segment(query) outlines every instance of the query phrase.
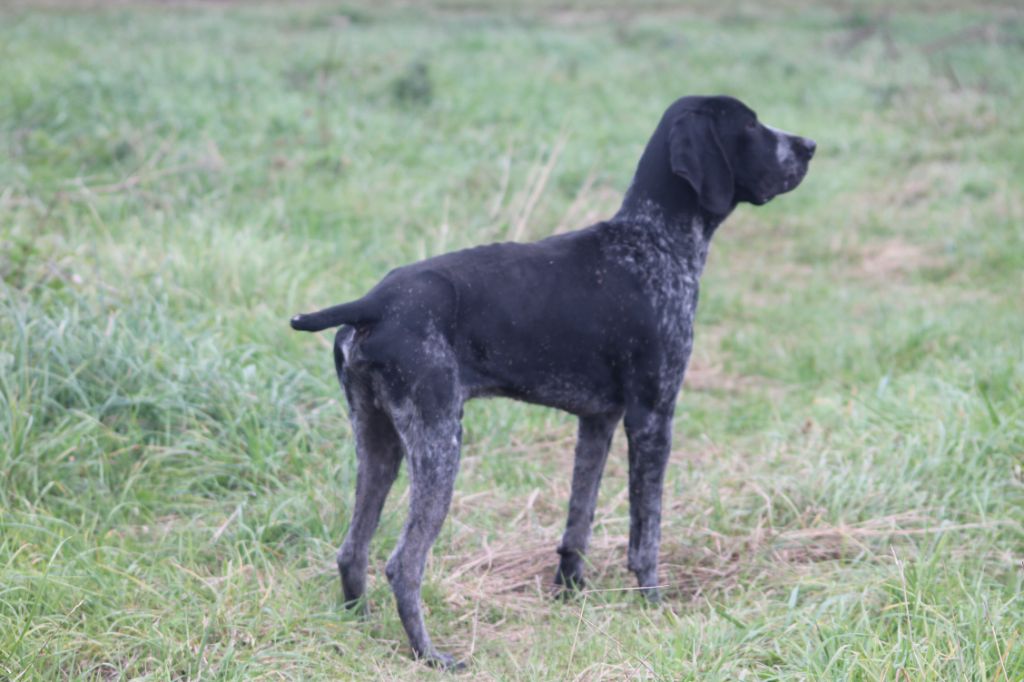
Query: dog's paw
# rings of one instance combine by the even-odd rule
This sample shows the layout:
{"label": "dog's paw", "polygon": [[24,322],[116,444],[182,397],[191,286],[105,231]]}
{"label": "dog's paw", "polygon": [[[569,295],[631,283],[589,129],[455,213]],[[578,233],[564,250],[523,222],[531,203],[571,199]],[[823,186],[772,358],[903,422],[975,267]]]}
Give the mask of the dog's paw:
{"label": "dog's paw", "polygon": [[429,666],[433,668],[450,672],[458,672],[467,669],[467,663],[458,660],[452,655],[437,651],[434,651],[428,654],[417,657]]}
{"label": "dog's paw", "polygon": [[662,593],[658,586],[652,586],[650,587],[643,587],[639,590],[642,597],[643,597],[644,603],[650,606],[659,606],[662,602]]}
{"label": "dog's paw", "polygon": [[560,559],[559,565],[556,571],[554,581],[557,586],[576,591],[582,590],[585,586],[584,574],[585,560],[581,552],[559,549]]}
{"label": "dog's paw", "polygon": [[359,619],[366,619],[370,614],[370,610],[368,601],[365,595],[357,598],[343,601],[344,608]]}
{"label": "dog's paw", "polygon": [[578,561],[572,562],[567,567],[565,559],[556,571],[554,579],[554,583],[558,589],[558,594],[563,598],[568,598],[582,591],[586,586],[581,563]]}

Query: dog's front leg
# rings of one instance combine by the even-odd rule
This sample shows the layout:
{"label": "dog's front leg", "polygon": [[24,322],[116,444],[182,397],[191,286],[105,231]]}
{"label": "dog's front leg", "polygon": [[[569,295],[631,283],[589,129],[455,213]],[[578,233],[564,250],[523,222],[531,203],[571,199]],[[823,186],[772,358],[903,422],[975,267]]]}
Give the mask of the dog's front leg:
{"label": "dog's front leg", "polygon": [[657,574],[663,482],[671,446],[671,430],[674,405],[662,409],[651,409],[635,406],[627,410],[624,423],[629,445],[629,476],[630,532],[628,554],[628,568],[637,575],[638,584],[647,600],[657,602],[660,598],[657,584]]}
{"label": "dog's front leg", "polygon": [[555,584],[570,589],[578,589],[584,586],[584,555],[588,545],[601,478],[615,427],[622,415],[621,410],[602,415],[580,417],[579,423],[567,524],[558,552],[562,556],[555,578]]}

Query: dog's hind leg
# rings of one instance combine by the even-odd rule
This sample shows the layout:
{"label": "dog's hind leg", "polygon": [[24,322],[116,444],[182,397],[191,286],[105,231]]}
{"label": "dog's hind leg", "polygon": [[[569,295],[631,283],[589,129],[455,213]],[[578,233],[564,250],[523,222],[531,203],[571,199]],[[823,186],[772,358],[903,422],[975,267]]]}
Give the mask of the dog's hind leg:
{"label": "dog's hind leg", "polygon": [[357,400],[352,406],[352,424],[355,431],[358,466],[354,509],[347,535],[337,554],[337,562],[346,604],[349,608],[358,606],[365,592],[370,542],[378,524],[385,500],[398,473],[402,457],[401,444],[386,414],[372,405]]}
{"label": "dog's hind leg", "polygon": [[365,603],[360,601],[365,592],[370,542],[378,524],[385,500],[399,471],[402,455],[402,446],[388,415],[376,404],[368,378],[352,376],[346,373],[343,366],[344,360],[338,347],[336,357],[338,372],[350,406],[350,417],[356,442],[357,464],[357,481],[353,514],[346,537],[337,554],[337,562],[346,604],[349,608],[360,606],[365,609]]}
{"label": "dog's hind leg", "polygon": [[636,576],[644,596],[651,602],[659,602],[660,596],[657,586],[657,573],[663,486],[665,473],[671,447],[672,408],[660,410],[631,407],[626,413],[624,424],[629,443],[629,479],[630,531],[628,551],[628,567]]}
{"label": "dog's hind leg", "polygon": [[560,563],[555,576],[555,584],[573,589],[584,587],[584,555],[588,545],[601,478],[614,431],[622,413],[618,411],[601,415],[580,417],[579,422],[567,524],[558,552],[561,556]]}
{"label": "dog's hind leg", "polygon": [[394,592],[400,617],[416,657],[438,667],[447,668],[458,667],[453,657],[437,650],[432,643],[425,626],[421,608],[421,587],[427,556],[442,526],[448,512],[459,465],[461,438],[461,401],[457,401],[453,377],[445,370],[421,370],[421,377],[410,399],[392,407],[393,422],[405,445],[409,467],[410,487],[409,515],[397,545],[386,566],[386,573]]}

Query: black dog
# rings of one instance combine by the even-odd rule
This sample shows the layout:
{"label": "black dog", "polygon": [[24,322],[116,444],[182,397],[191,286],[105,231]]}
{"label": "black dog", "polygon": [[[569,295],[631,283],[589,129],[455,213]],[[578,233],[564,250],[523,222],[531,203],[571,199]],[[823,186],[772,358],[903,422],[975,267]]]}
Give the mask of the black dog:
{"label": "black dog", "polygon": [[647,146],[619,212],[609,221],[533,243],[494,244],[443,255],[393,270],[362,299],[291,319],[292,328],[309,332],[344,325],[335,338],[335,364],[348,400],[359,460],[354,516],[337,560],[346,601],[354,604],[364,595],[369,543],[404,453],[410,469],[411,498],[408,520],[385,569],[415,655],[447,668],[453,658],[433,648],[420,609],[420,589],[426,557],[446,517],[459,464],[463,402],[475,397],[502,396],[562,409],[580,417],[572,489],[556,582],[567,587],[583,585],[583,563],[601,477],[613,431],[623,417],[628,440],[630,521],[628,565],[648,599],[657,600],[657,568],[663,479],[669,454],[674,407],[691,351],[699,282],[713,232],[740,201],[760,205],[800,184],[815,149],[815,142],[761,125],[752,109],[730,97],[685,97],[670,105]]}

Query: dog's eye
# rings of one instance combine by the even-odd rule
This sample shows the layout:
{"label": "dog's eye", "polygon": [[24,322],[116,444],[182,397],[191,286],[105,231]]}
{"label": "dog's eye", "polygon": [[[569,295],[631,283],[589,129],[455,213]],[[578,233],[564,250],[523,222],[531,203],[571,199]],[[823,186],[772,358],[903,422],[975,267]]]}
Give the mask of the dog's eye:
{"label": "dog's eye", "polygon": [[746,129],[751,131],[757,128],[757,123],[756,119],[751,119],[747,122],[746,127]]}

